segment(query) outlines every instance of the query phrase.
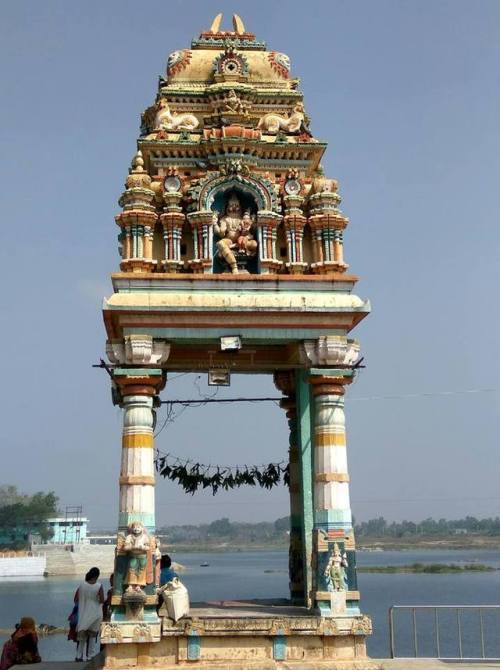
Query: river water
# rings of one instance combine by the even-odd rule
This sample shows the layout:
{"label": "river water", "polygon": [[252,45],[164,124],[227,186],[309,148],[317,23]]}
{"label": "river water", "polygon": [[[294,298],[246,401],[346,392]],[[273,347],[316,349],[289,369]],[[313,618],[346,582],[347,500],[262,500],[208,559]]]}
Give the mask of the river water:
{"label": "river water", "polygon": [[[385,657],[389,655],[388,610],[391,605],[447,604],[454,605],[500,604],[500,570],[496,572],[467,572],[463,574],[358,574],[361,597],[361,610],[372,617],[374,632],[368,641],[369,654],[373,657]],[[188,568],[182,577],[189,590],[191,601],[255,598],[287,597],[288,582],[287,567],[287,551],[264,551],[260,552],[243,552],[174,554],[172,558]],[[25,578],[21,581],[8,578],[0,578],[0,628],[10,628],[23,616],[34,616],[37,622],[64,627],[72,605],[73,594],[80,580],[72,578]],[[500,551],[437,551],[419,551],[357,552],[359,566],[407,565],[415,562],[464,563],[475,561],[500,568]],[[40,647],[43,660],[67,660],[74,658],[74,644],[66,641],[63,634],[41,638]],[[500,613],[487,613],[484,622],[487,652],[491,656],[500,656]],[[478,656],[478,619],[476,614],[464,615],[462,628],[465,633],[464,655]],[[405,613],[398,617],[398,655],[412,655],[411,620]],[[442,618],[444,634],[441,642],[446,656],[457,655],[456,620],[443,614]],[[419,655],[434,655],[429,617],[419,615],[419,628],[423,633],[419,642]],[[105,590],[110,586],[103,575]],[[209,563],[209,567],[200,567],[203,562]]]}

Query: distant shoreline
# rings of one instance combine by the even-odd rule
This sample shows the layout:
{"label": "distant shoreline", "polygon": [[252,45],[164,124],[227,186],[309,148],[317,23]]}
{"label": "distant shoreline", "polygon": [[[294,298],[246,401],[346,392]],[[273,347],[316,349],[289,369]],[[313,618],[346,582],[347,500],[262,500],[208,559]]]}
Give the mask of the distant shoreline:
{"label": "distant shoreline", "polygon": [[402,573],[425,574],[441,574],[473,572],[490,572],[498,570],[498,568],[479,563],[471,563],[462,565],[456,564],[428,563],[414,563],[410,565],[390,566],[357,566],[357,572],[362,573],[370,573],[393,574]]}
{"label": "distant shoreline", "polygon": [[394,537],[357,537],[357,550],[374,551],[388,551],[435,550],[477,550],[500,549],[500,536],[493,536],[470,534],[465,535],[447,536],[414,536],[398,538]]}
{"label": "distant shoreline", "polygon": [[[369,552],[431,550],[500,550],[500,536],[461,535],[459,536],[424,536],[403,538],[385,537],[362,537],[357,540],[357,550]],[[218,543],[202,544],[198,543],[194,544],[185,543],[173,544],[167,543],[161,547],[170,552],[191,553],[218,553],[227,551],[236,552],[283,551],[288,551],[288,543],[284,542],[276,543],[233,543],[229,541],[222,541]]]}

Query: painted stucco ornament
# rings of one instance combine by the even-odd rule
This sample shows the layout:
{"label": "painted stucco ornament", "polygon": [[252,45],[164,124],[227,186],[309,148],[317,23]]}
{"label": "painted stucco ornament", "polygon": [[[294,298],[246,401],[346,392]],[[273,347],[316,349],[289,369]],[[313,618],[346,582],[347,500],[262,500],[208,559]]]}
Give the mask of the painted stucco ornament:
{"label": "painted stucco ornament", "polygon": [[184,52],[183,50],[177,50],[170,54],[168,58],[167,65],[167,70],[171,70],[174,66],[182,60]]}
{"label": "painted stucco ornament", "polygon": [[289,76],[291,66],[290,59],[286,54],[272,51],[274,52],[270,52],[268,57],[272,68],[279,74],[282,78],[287,79]]}
{"label": "painted stucco ornament", "polygon": [[257,127],[272,134],[278,133],[280,130],[294,133],[300,131],[304,123],[304,107],[302,103],[297,103],[294,108],[292,114],[287,118],[275,113],[269,113],[265,115],[260,119]]}
{"label": "painted stucco ornament", "polygon": [[191,59],[191,51],[188,49],[184,49],[175,51],[169,55],[167,63],[167,76],[174,76],[183,70],[189,63]]}
{"label": "painted stucco ornament", "polygon": [[220,217],[215,216],[214,223],[214,231],[219,240],[217,243],[217,253],[225,262],[229,267],[233,274],[238,274],[237,259],[237,255],[239,254],[251,257],[255,256],[257,251],[257,242],[254,238],[253,231],[254,220],[249,211],[243,213],[241,204],[237,196],[234,194],[229,197],[225,210],[225,214]]}
{"label": "painted stucco ornament", "polygon": [[195,115],[189,113],[173,114],[170,110],[168,102],[163,98],[158,102],[154,125],[154,131],[167,130],[194,130],[199,126],[199,122]]}
{"label": "painted stucco ornament", "polygon": [[234,75],[247,76],[249,71],[247,58],[236,50],[235,45],[229,40],[225,46],[224,52],[220,54],[214,59],[213,66],[213,70],[216,75],[224,76],[225,75],[236,76]]}

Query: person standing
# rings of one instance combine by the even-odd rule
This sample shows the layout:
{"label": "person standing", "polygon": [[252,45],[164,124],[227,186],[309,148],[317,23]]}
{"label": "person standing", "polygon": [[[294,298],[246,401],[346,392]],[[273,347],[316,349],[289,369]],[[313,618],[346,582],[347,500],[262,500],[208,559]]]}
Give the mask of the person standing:
{"label": "person standing", "polygon": [[76,661],[83,661],[83,654],[89,661],[95,654],[96,644],[103,616],[102,606],[104,602],[104,593],[102,584],[98,580],[100,573],[98,567],[93,567],[87,573],[85,577],[85,581],[80,584],[75,595],[75,601],[78,605],[77,642]]}

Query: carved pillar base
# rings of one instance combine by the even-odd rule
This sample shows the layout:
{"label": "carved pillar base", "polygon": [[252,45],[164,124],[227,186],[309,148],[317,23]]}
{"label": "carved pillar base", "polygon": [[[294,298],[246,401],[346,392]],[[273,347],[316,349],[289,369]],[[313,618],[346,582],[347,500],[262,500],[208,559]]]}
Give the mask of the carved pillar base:
{"label": "carved pillar base", "polygon": [[334,261],[323,261],[325,262],[314,263],[310,266],[314,274],[328,274],[334,272],[344,272],[349,268],[348,264]]}
{"label": "carved pillar base", "polygon": [[179,261],[172,260],[168,260],[161,263],[163,271],[167,273],[178,273],[183,267],[183,262]]}
{"label": "carved pillar base", "polygon": [[156,264],[154,260],[140,259],[130,259],[120,262],[120,269],[124,272],[131,272],[136,273],[151,272]]}
{"label": "carved pillar base", "polygon": [[188,261],[188,267],[196,274],[208,274],[212,273],[212,260],[208,259],[194,259]]}
{"label": "carved pillar base", "polygon": [[126,591],[122,597],[122,602],[125,607],[125,618],[129,621],[144,621],[144,609],[147,599],[146,594],[142,591]]}
{"label": "carved pillar base", "polygon": [[305,271],[307,267],[307,263],[297,262],[295,263],[287,263],[286,266],[289,270],[290,274],[304,274]]}
{"label": "carved pillar base", "polygon": [[167,618],[162,618],[160,638],[160,624],[149,624],[145,622],[129,622],[125,624],[104,623],[102,627],[101,638],[106,645],[105,669],[128,670],[132,668],[156,668],[160,670],[175,670],[192,666],[210,670],[228,669],[236,667],[240,670],[279,670],[283,668],[338,670],[380,670],[380,662],[370,660],[366,655],[366,638],[371,632],[371,620],[365,616],[341,616],[329,619],[299,610],[296,615],[290,615],[290,607],[286,613],[277,613],[263,604],[262,612],[257,620],[251,607],[244,613],[245,604],[240,602],[238,606],[239,614],[235,616],[228,605],[213,618],[207,609],[194,607],[188,616],[175,623]]}
{"label": "carved pillar base", "polygon": [[261,274],[274,274],[278,272],[282,268],[283,264],[282,262],[274,259],[262,259],[260,262],[260,266]]}

